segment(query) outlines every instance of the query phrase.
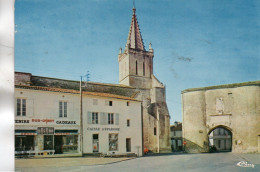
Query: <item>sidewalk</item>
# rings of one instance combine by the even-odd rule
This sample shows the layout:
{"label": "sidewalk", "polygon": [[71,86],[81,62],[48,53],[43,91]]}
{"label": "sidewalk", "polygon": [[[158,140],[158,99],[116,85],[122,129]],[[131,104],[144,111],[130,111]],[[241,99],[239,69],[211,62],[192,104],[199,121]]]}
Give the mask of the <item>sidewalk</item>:
{"label": "sidewalk", "polygon": [[133,158],[96,158],[90,157],[92,158],[86,157],[75,157],[73,158],[51,158],[31,159],[15,159],[15,168],[19,168],[38,167],[55,167],[74,166],[82,166],[99,165],[103,165],[108,164],[115,163],[132,159],[135,159]]}

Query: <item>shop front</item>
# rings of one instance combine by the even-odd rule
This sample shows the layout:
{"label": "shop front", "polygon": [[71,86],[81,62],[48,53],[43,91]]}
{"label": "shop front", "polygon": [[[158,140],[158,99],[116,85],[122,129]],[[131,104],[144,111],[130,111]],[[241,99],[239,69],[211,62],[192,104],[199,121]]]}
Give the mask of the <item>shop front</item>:
{"label": "shop front", "polygon": [[78,130],[77,130],[55,129],[54,127],[38,127],[38,133],[39,137],[38,142],[38,148],[43,150],[52,151],[56,154],[67,154],[78,153]]}
{"label": "shop front", "polygon": [[35,149],[35,141],[37,134],[36,130],[15,130],[15,150],[18,154],[21,153],[25,153],[25,151],[31,151]]}
{"label": "shop front", "polygon": [[61,154],[70,154],[79,153],[79,144],[78,129],[61,129],[54,127],[35,127],[35,130],[27,129],[29,130],[24,129],[22,130],[15,130],[15,154],[20,156],[21,155],[38,155]]}
{"label": "shop front", "polygon": [[78,130],[55,130],[54,140],[54,144],[55,154],[63,154],[70,153],[68,154],[74,153],[78,153]]}

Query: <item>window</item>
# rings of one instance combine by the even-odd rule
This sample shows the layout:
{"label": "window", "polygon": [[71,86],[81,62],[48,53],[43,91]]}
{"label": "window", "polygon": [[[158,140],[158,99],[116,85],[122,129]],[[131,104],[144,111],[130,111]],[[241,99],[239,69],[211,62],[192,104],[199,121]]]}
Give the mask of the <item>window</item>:
{"label": "window", "polygon": [[93,105],[98,105],[98,100],[97,99],[93,99]]}
{"label": "window", "polygon": [[118,134],[109,134],[109,151],[117,151],[118,149]]}
{"label": "window", "polygon": [[128,105],[126,106],[130,106],[130,102],[125,103]]}
{"label": "window", "polygon": [[106,99],[105,104],[107,106],[112,106],[113,104],[113,102],[111,101],[107,101]]}
{"label": "window", "polygon": [[67,102],[61,101],[59,103],[59,117],[67,117]]}
{"label": "window", "polygon": [[143,61],[143,76],[145,76],[145,63]]}
{"label": "window", "polygon": [[130,125],[130,120],[128,118],[127,123],[127,127],[131,126]]}
{"label": "window", "polygon": [[96,112],[92,112],[92,124],[98,124],[98,113]]}
{"label": "window", "polygon": [[26,99],[17,99],[17,114],[15,115],[20,116],[26,116]]}
{"label": "window", "polygon": [[114,124],[114,114],[112,113],[108,113],[108,124]]}
{"label": "window", "polygon": [[138,62],[136,60],[136,75],[138,75]]}
{"label": "window", "polygon": [[157,133],[156,127],[154,127],[154,135],[158,134]]}

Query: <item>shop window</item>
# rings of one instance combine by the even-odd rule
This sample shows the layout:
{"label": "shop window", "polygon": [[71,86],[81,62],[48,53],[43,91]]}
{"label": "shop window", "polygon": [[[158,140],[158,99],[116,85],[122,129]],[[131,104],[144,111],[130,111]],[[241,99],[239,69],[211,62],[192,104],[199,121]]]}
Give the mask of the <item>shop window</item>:
{"label": "shop window", "polygon": [[108,124],[114,124],[114,114],[112,113],[108,113]]}
{"label": "shop window", "polygon": [[15,151],[25,151],[34,150],[34,140],[35,136],[30,136],[16,135],[15,138]]}
{"label": "shop window", "polygon": [[19,116],[26,116],[26,99],[17,99],[17,107],[16,111],[17,109],[16,115]]}
{"label": "shop window", "polygon": [[[70,153],[77,153],[78,151],[78,135],[55,135],[54,138],[54,144],[55,150],[55,154]],[[56,129],[55,133],[57,131]],[[71,131],[66,131],[69,132]],[[61,132],[60,134],[62,134]]]}
{"label": "shop window", "polygon": [[154,135],[157,135],[157,131],[155,126],[154,129]]}
{"label": "shop window", "polygon": [[130,127],[130,120],[128,118],[127,123],[127,127]]}
{"label": "shop window", "polygon": [[98,113],[96,112],[92,112],[92,124],[98,124]]}
{"label": "shop window", "polygon": [[67,117],[67,102],[65,101],[59,101],[59,117]]}
{"label": "shop window", "polygon": [[109,134],[109,151],[117,151],[118,149],[118,134]]}

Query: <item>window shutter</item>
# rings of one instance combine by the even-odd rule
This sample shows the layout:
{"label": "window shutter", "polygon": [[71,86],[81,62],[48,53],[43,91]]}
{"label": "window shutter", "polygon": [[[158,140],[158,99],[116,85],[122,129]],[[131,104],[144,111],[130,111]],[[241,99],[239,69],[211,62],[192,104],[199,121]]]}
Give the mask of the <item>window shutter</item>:
{"label": "window shutter", "polygon": [[15,116],[17,116],[17,99],[19,98],[16,98],[15,101]]}
{"label": "window shutter", "polygon": [[104,113],[105,115],[104,114],[105,118],[104,117],[105,120],[105,125],[109,124],[108,123],[108,113]]}
{"label": "window shutter", "polygon": [[34,108],[33,99],[26,99],[26,116],[28,117],[32,117],[34,112]]}
{"label": "window shutter", "polygon": [[101,125],[107,125],[108,123],[108,113],[101,112],[100,115],[101,113]]}
{"label": "window shutter", "polygon": [[88,124],[92,124],[92,113],[90,112],[88,112],[87,117],[87,122]]}
{"label": "window shutter", "polygon": [[119,125],[119,114],[117,112],[115,115],[115,124],[118,125]]}
{"label": "window shutter", "polygon": [[72,117],[75,118],[74,115],[74,106],[72,105],[75,105],[71,102],[68,102],[67,105],[67,117],[72,118]]}
{"label": "window shutter", "polygon": [[100,114],[100,123],[101,125],[105,125],[105,115],[102,111]]}

